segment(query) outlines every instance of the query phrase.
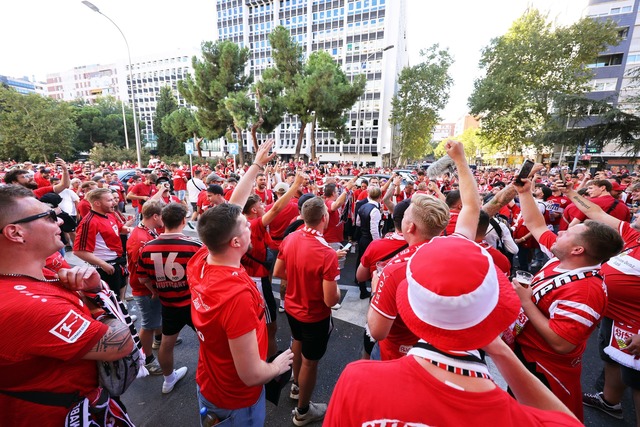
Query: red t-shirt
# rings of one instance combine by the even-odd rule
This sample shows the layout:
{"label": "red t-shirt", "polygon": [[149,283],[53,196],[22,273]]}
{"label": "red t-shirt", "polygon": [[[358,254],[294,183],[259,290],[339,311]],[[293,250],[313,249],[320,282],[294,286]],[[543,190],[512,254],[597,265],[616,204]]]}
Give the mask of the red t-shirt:
{"label": "red t-shirt", "polygon": [[[299,214],[298,205],[298,198],[292,198],[288,204],[284,207],[272,221],[269,226],[269,232],[272,238],[275,247],[278,248],[281,244],[283,237],[285,231],[289,225]],[[274,206],[270,205],[265,208],[267,212]]]}
{"label": "red t-shirt", "polygon": [[325,199],[325,204],[327,208],[329,215],[329,221],[328,226],[324,233],[325,240],[329,243],[338,243],[343,241],[344,229],[344,224],[340,220],[341,214],[339,209],[331,212],[331,206],[334,201],[330,199]]}
{"label": "red t-shirt", "polygon": [[[523,355],[527,361],[534,361],[544,371],[553,376],[555,382],[550,384],[550,388],[580,420],[583,414],[580,383],[581,365],[581,357],[585,350],[588,338],[598,324],[601,316],[605,311],[607,300],[606,290],[601,277],[596,276],[573,280],[558,287],[553,278],[568,271],[557,268],[561,261],[552,257],[534,277],[532,285],[532,299],[543,315],[549,319],[549,326],[557,335],[576,346],[570,353],[558,354],[530,324],[525,323],[521,333],[516,336],[516,343],[520,346]],[[540,245],[544,252],[550,254],[550,248],[558,237],[550,230],[540,236]],[[572,275],[600,270],[600,265],[571,269]],[[522,323],[524,313],[522,308],[517,322]]]}
{"label": "red t-shirt", "polygon": [[[76,293],[62,288],[59,284],[43,282],[25,277],[1,277],[0,282],[0,338],[0,371],[2,390],[15,392],[32,391],[87,394],[98,386],[96,361],[81,359],[104,335],[108,329],[107,325],[92,319],[89,310]],[[63,425],[68,408],[38,405],[0,393],[0,410],[2,425],[59,427]]]}
{"label": "red t-shirt", "polygon": [[458,218],[460,211],[456,210],[450,210],[450,220],[447,226],[443,232],[442,235],[447,236],[454,234],[457,223]]}
{"label": "red t-shirt", "polygon": [[54,192],[53,186],[49,185],[49,186],[40,187],[32,191],[34,192],[35,197],[39,199],[44,195],[49,193]]}
{"label": "red t-shirt", "polygon": [[[250,221],[251,237],[251,249],[247,252],[252,257],[262,262],[266,261],[267,255],[267,246],[272,246],[273,242],[262,221],[262,217],[258,217]],[[271,274],[264,266],[246,255],[244,255],[241,261],[248,274],[252,277],[267,277]]]}
{"label": "red t-shirt", "polygon": [[157,235],[154,231],[153,235],[150,230],[141,223],[133,229],[128,238],[126,247],[129,276],[129,282],[134,296],[148,296],[152,294],[147,287],[139,282],[137,266],[141,248],[148,242],[154,239]]}
{"label": "red t-shirt", "polygon": [[115,220],[112,216],[105,216],[94,211],[90,211],[88,215],[84,217],[80,223],[76,232],[76,238],[74,242],[74,251],[82,251],[93,252],[96,256],[102,260],[107,261],[113,260],[123,255],[122,242],[119,233],[119,227]]}
{"label": "red t-shirt", "polygon": [[91,204],[84,198],[79,201],[77,208],[77,214],[82,218],[83,218],[88,215],[91,209]]}
{"label": "red t-shirt", "polygon": [[203,246],[190,260],[187,267],[187,275],[191,292],[192,302],[191,315],[200,343],[196,381],[204,397],[219,408],[232,409],[244,408],[256,404],[264,386],[246,386],[239,377],[235,367],[229,346],[228,340],[238,338],[254,330],[256,334],[260,358],[266,360],[268,341],[264,311],[265,304],[261,294],[254,283],[243,268],[207,264],[208,249]]}
{"label": "red t-shirt", "polygon": [[617,256],[612,258],[606,263],[602,265],[601,273],[607,287],[608,303],[605,315],[613,320],[621,321],[634,326],[635,330],[640,329],[640,233],[634,229],[627,222],[620,222],[619,231],[625,242],[625,249]]}
{"label": "red t-shirt", "polygon": [[[610,215],[622,221],[630,221],[631,217],[630,210],[623,201],[618,201],[617,205],[610,211],[616,199],[609,195],[606,195],[601,197],[589,198],[591,202],[597,205]],[[587,219],[586,215],[579,210],[575,205],[570,205],[564,211],[563,216],[566,220],[566,224],[569,224],[575,218],[583,221]]]}
{"label": "red t-shirt", "polygon": [[458,426],[471,425],[484,426],[497,425],[527,427],[532,426],[581,426],[582,424],[568,415],[554,411],[545,411],[520,404],[499,387],[487,392],[466,392],[445,384],[434,377],[419,364],[413,356],[390,361],[358,361],[350,363],[343,371],[333,391],[323,425],[328,427],[375,426]]}
{"label": "red t-shirt", "polygon": [[[150,197],[154,195],[157,191],[155,184],[147,184],[143,182],[137,184],[130,189],[129,193],[138,196],[143,196]],[[143,200],[138,200],[138,212],[141,213],[144,202]]]}
{"label": "red t-shirt", "polygon": [[502,272],[509,275],[511,271],[511,264],[507,257],[497,249],[484,241],[478,244],[483,247],[489,254],[492,258],[495,266]]}
{"label": "red t-shirt", "polygon": [[211,206],[207,196],[207,192],[206,190],[202,190],[198,195],[196,204],[198,209],[198,212],[203,212],[206,210]]}
{"label": "red t-shirt", "polygon": [[389,232],[381,239],[375,240],[369,244],[361,258],[360,263],[363,267],[368,268],[371,274],[376,270],[376,263],[395,251],[407,244],[403,236],[394,232]]}
{"label": "red t-shirt", "polygon": [[566,196],[560,195],[562,196],[552,196],[548,198],[546,203],[549,214],[550,220],[550,224],[555,225],[559,225],[562,220],[562,215],[564,211],[572,202]]}
{"label": "red t-shirt", "polygon": [[274,203],[273,195],[273,191],[268,189],[261,191],[256,188],[257,189],[254,189],[255,194],[259,196],[260,200],[266,205],[268,205]]}
{"label": "red t-shirt", "polygon": [[163,234],[146,244],[140,251],[137,268],[137,273],[140,278],[147,278],[151,280],[158,293],[162,305],[169,307],[185,307],[190,305],[190,293],[186,273],[187,264],[191,257],[200,250],[202,244],[196,240],[179,233]]}
{"label": "red t-shirt", "polygon": [[418,337],[412,332],[408,328],[399,315],[396,302],[396,294],[399,284],[406,279],[406,266],[408,261],[422,244],[418,244],[409,247],[398,254],[389,261],[382,272],[377,286],[376,293],[371,302],[371,307],[377,312],[385,318],[394,320],[393,324],[386,338],[379,342],[382,360],[390,360],[405,356],[408,350],[418,341]]}
{"label": "red t-shirt", "polygon": [[311,323],[321,321],[331,315],[331,308],[324,303],[323,280],[330,281],[337,281],[340,276],[336,251],[331,248],[319,232],[306,227],[288,235],[280,246],[278,258],[284,261],[288,280],[285,301],[286,312],[301,322]]}
{"label": "red t-shirt", "polygon": [[173,187],[174,191],[177,191],[186,190],[186,175],[184,171],[180,169],[176,169],[173,173],[172,177],[173,183]]}

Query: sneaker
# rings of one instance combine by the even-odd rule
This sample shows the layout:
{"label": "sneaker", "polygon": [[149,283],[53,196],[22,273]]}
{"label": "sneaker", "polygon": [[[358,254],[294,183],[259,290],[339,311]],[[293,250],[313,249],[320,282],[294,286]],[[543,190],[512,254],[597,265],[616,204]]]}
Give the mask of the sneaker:
{"label": "sneaker", "polygon": [[327,404],[317,404],[310,401],[308,411],[302,415],[298,413],[298,408],[296,408],[292,411],[293,417],[293,423],[297,426],[303,426],[313,422],[321,420],[324,418],[327,408]]}
{"label": "sneaker", "polygon": [[291,387],[290,394],[290,398],[296,400],[300,399],[299,398],[299,387],[297,384],[293,383]]}
{"label": "sneaker", "polygon": [[335,305],[331,307],[333,310],[337,310],[341,308],[341,304],[340,303],[336,303]]}
{"label": "sneaker", "polygon": [[623,413],[622,408],[620,403],[614,405],[610,405],[605,402],[603,398],[603,393],[602,392],[598,393],[583,393],[582,400],[584,405],[598,409],[603,412],[617,419],[623,419]]}
{"label": "sneaker", "polygon": [[162,386],[162,393],[167,394],[171,392],[174,388],[178,381],[180,381],[186,374],[189,368],[185,367],[181,367],[173,372],[174,377],[174,381],[169,382],[165,379]]}
{"label": "sneaker", "polygon": [[279,306],[278,311],[281,313],[285,312],[284,301],[282,300],[280,300],[280,302]]}
{"label": "sneaker", "polygon": [[155,376],[156,375],[162,375],[162,370],[157,360],[153,360],[155,361],[149,363],[145,365],[145,367],[149,373],[149,375]]}
{"label": "sneaker", "polygon": [[195,229],[192,223],[190,222],[192,221],[187,221],[187,224],[190,229],[195,230]]}
{"label": "sneaker", "polygon": [[[154,338],[152,346],[152,349],[157,350],[159,349],[161,344],[161,340],[157,340]],[[182,338],[178,337],[175,343],[175,346],[179,345],[183,342]]]}

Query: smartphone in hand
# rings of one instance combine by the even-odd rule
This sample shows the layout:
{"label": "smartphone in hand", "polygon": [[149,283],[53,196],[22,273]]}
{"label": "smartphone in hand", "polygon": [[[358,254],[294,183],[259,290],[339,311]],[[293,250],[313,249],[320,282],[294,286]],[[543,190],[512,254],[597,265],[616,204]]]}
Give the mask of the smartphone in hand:
{"label": "smartphone in hand", "polygon": [[534,162],[528,159],[527,158],[521,167],[519,172],[515,180],[515,184],[518,185],[522,186],[523,184],[522,180],[528,178],[528,177],[531,172],[534,165]]}

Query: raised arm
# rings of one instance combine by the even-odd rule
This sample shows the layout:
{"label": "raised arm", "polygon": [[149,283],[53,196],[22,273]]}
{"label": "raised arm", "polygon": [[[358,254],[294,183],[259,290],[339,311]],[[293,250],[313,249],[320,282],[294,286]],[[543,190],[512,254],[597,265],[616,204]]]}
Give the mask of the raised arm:
{"label": "raised arm", "polygon": [[257,152],[253,163],[242,177],[235,188],[229,202],[240,206],[244,206],[252,190],[257,174],[275,157],[277,153],[268,154],[275,141],[270,139],[261,145]]}
{"label": "raised arm", "polygon": [[263,225],[265,226],[269,225],[284,208],[290,201],[293,196],[297,194],[299,187],[303,184],[304,176],[300,172],[296,174],[295,180],[290,187],[286,193],[276,201],[270,210],[263,215],[262,220]]}
{"label": "raised arm", "polygon": [[70,187],[70,179],[69,175],[68,168],[65,161],[60,158],[55,158],[55,164],[61,168],[62,173],[62,177],[59,183],[52,187],[55,193],[60,193],[65,189]]}
{"label": "raised arm", "polygon": [[456,225],[455,232],[463,235],[471,240],[475,239],[481,206],[480,199],[476,182],[472,172],[468,165],[464,151],[463,144],[457,141],[449,140],[445,146],[447,153],[454,161],[456,165],[459,179],[459,185],[462,207]]}
{"label": "raised arm", "polygon": [[527,179],[522,179],[523,185],[516,185],[515,187],[519,195],[521,209],[524,219],[524,224],[538,242],[540,237],[544,232],[548,231],[543,214],[540,211],[531,191],[531,181]]}
{"label": "raised arm", "polygon": [[331,211],[335,211],[345,204],[348,196],[355,185],[358,176],[355,176],[345,184],[345,189],[336,200],[332,203],[331,207]]}
{"label": "raised arm", "polygon": [[515,198],[517,192],[513,184],[509,184],[497,193],[496,193],[494,197],[484,205],[483,204],[482,210],[492,217],[499,212],[502,207],[506,206],[509,202]]}
{"label": "raised arm", "polygon": [[402,177],[398,175],[389,180],[388,183],[391,182],[388,188],[384,194],[383,201],[384,204],[390,212],[393,212],[396,204],[392,201],[392,197],[394,194],[397,188],[399,188],[402,180]]}
{"label": "raised arm", "polygon": [[586,198],[581,196],[573,189],[573,184],[570,182],[564,183],[561,181],[557,181],[556,185],[560,190],[564,192],[569,199],[573,202],[575,206],[589,218],[603,223],[617,230],[619,230],[620,220],[608,214],[597,205]]}

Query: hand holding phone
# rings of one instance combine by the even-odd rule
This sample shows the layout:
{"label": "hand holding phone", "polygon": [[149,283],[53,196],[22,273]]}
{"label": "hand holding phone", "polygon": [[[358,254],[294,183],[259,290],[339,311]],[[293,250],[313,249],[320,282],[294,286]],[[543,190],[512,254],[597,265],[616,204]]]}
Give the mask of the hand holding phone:
{"label": "hand holding phone", "polygon": [[528,159],[526,159],[521,168],[515,180],[515,184],[518,185],[522,186],[523,184],[522,180],[527,179],[533,168],[534,164],[534,162]]}
{"label": "hand holding phone", "polygon": [[350,247],[351,249],[352,243],[347,243],[346,245],[341,248],[341,250],[345,251],[349,251]]}

